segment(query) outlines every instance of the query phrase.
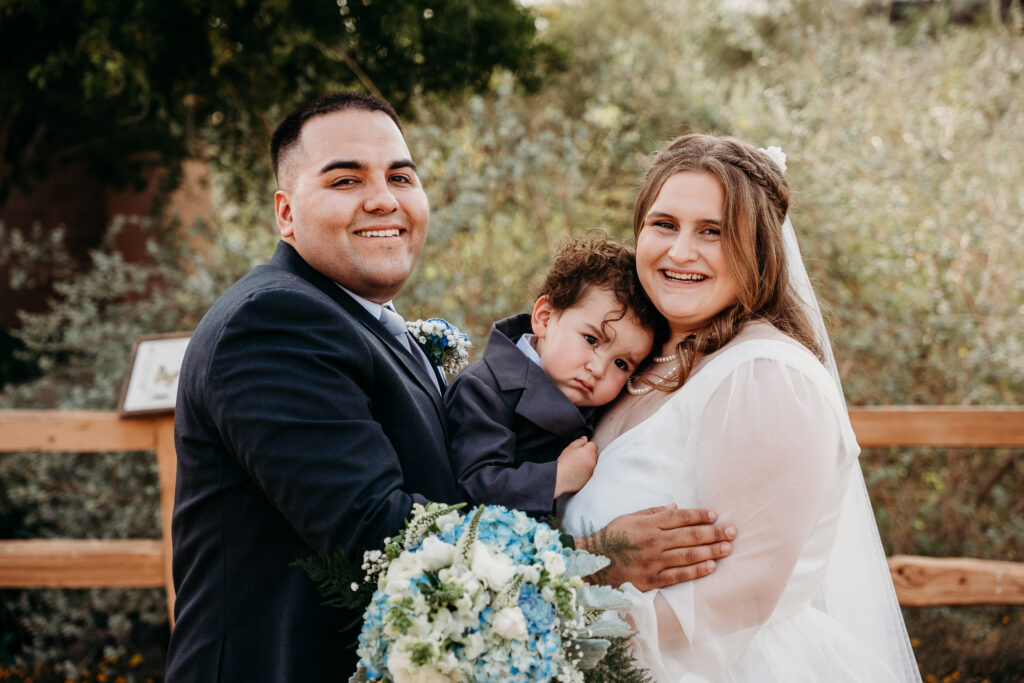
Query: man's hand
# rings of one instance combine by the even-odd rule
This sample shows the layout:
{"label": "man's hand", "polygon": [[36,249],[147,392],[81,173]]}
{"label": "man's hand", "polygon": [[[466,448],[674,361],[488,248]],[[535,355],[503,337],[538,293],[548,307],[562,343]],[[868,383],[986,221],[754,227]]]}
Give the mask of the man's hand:
{"label": "man's hand", "polygon": [[736,529],[730,525],[715,526],[716,513],[701,509],[680,511],[674,503],[620,516],[614,519],[603,529],[592,536],[576,540],[577,548],[594,549],[600,544],[597,537],[620,538],[625,537],[634,548],[626,553],[628,561],[618,561],[614,557],[611,565],[600,574],[599,582],[614,586],[629,582],[642,591],[669,586],[673,584],[706,576],[715,570],[715,560],[725,557],[731,553],[731,542],[736,536]]}

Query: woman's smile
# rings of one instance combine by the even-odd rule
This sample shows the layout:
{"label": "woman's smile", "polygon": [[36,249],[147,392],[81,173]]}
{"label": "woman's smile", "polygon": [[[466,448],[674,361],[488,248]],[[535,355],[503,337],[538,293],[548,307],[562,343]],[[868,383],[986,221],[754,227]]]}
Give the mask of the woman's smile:
{"label": "woman's smile", "polygon": [[704,274],[688,272],[678,272],[666,269],[661,271],[664,277],[670,281],[684,283],[699,283],[704,281],[708,278]]}

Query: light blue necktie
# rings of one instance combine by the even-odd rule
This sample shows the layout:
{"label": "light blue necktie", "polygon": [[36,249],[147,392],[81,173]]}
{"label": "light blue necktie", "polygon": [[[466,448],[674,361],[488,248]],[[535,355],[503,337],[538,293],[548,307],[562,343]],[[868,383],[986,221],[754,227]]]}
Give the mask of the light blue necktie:
{"label": "light blue necktie", "polygon": [[423,350],[409,332],[403,318],[390,305],[382,306],[380,321],[385,328],[417,359],[427,372],[435,386],[440,391],[435,371]]}

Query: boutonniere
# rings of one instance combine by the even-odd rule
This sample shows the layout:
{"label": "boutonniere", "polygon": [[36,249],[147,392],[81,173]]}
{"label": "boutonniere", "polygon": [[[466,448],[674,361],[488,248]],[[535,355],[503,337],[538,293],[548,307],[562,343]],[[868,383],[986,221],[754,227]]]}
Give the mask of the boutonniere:
{"label": "boutonniere", "polygon": [[407,321],[406,325],[408,330],[424,347],[432,362],[446,373],[452,375],[460,371],[468,362],[468,350],[473,347],[469,338],[456,327],[441,318],[431,318],[426,320]]}

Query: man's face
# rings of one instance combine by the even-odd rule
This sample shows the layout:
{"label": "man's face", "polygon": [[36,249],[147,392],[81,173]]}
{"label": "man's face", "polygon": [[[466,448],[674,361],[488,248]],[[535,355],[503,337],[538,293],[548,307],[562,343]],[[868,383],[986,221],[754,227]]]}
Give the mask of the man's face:
{"label": "man's face", "polygon": [[278,176],[281,189],[275,195],[276,219],[283,240],[291,245],[310,266],[353,292],[369,300],[381,303],[391,300],[406,282],[424,245],[428,228],[429,206],[401,131],[385,113],[373,111],[349,110],[318,116],[306,122],[297,144],[283,157]]}

